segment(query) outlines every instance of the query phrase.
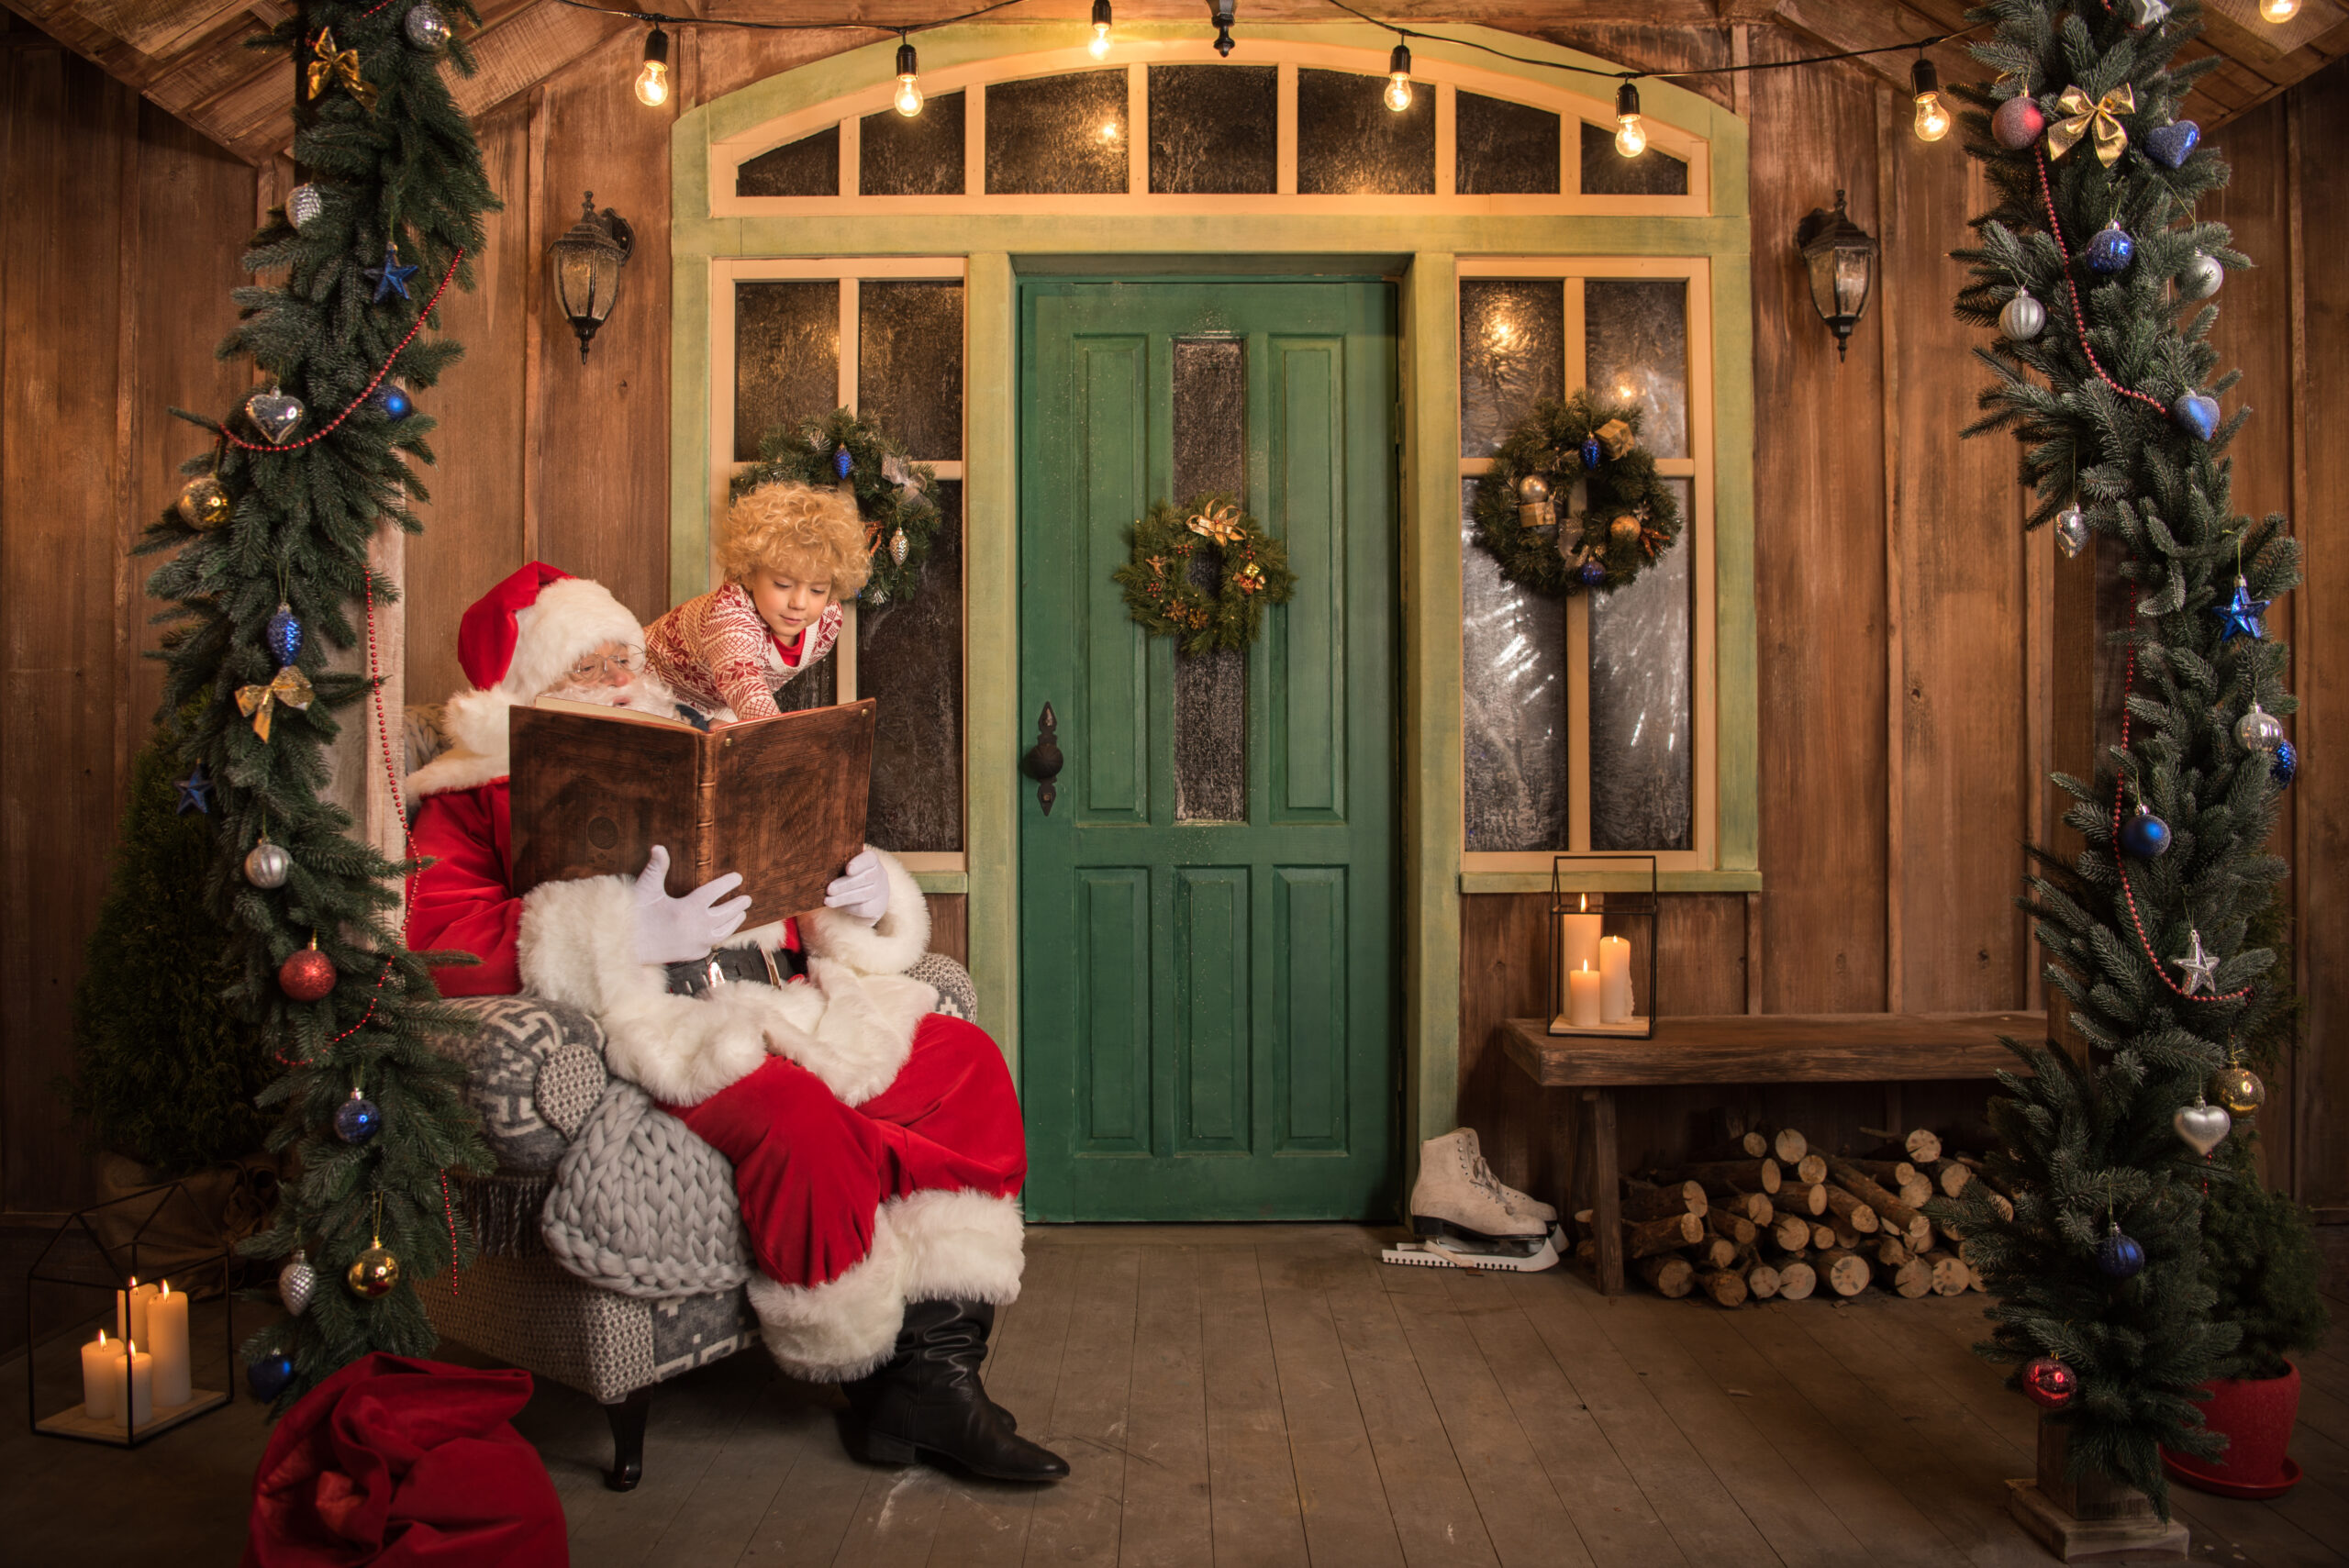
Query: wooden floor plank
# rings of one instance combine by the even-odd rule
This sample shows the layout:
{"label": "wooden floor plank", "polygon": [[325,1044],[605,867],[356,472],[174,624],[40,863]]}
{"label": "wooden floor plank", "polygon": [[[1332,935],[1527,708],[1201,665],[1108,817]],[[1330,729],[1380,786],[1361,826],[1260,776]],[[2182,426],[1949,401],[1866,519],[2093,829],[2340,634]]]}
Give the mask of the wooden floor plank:
{"label": "wooden floor plank", "polygon": [[762,1393],[663,1531],[645,1552],[647,1562],[729,1562],[740,1560],[798,1461],[814,1448],[839,1446],[829,1405],[813,1390],[783,1378],[762,1347],[740,1353],[733,1372]]}
{"label": "wooden floor plank", "polygon": [[1386,1490],[1324,1287],[1330,1267],[1325,1258],[1266,1245],[1256,1253],[1309,1560],[1327,1568],[1399,1568],[1405,1560],[1392,1515],[1413,1503]]}
{"label": "wooden floor plank", "polygon": [[1253,1246],[1227,1245],[1205,1250],[1200,1261],[1202,1366],[1207,1414],[1213,1560],[1219,1568],[1285,1568],[1308,1560],[1298,1491],[1257,1257]]}
{"label": "wooden floor plank", "polygon": [[850,1457],[841,1442],[836,1415],[804,1406],[807,1437],[737,1559],[740,1568],[807,1568],[832,1562],[874,1476],[874,1469]]}
{"label": "wooden floor plank", "polygon": [[1602,1329],[1620,1315],[1672,1305],[1649,1296],[1600,1296],[1582,1276],[1561,1270],[1530,1278],[1520,1295],[1520,1306],[1595,1421],[1655,1509],[1681,1551],[1691,1564],[1778,1562],[1780,1559],[1729,1489],[1664,1411],[1652,1391]]}
{"label": "wooden floor plank", "polygon": [[1074,1284],[1072,1314],[1052,1404],[1039,1440],[1069,1461],[1069,1478],[1043,1490],[1032,1506],[1024,1561],[1036,1563],[1110,1564],[1117,1561],[1125,1479],[1141,1246],[1093,1249],[1080,1261]]}
{"label": "wooden floor plank", "polygon": [[[714,1463],[761,1408],[769,1383],[755,1365],[738,1357],[684,1374],[655,1393],[649,1418],[643,1479],[632,1492],[614,1493],[599,1486],[573,1494],[565,1506],[574,1568],[632,1568],[650,1560],[651,1550],[675,1520]],[[596,1414],[573,1425],[604,1424],[599,1408],[568,1390],[557,1390]],[[763,1434],[762,1420],[752,1429]]]}
{"label": "wooden floor plank", "polygon": [[1141,1255],[1133,1348],[1132,1384],[1127,1438],[1127,1462],[1118,1560],[1122,1568],[1201,1568],[1213,1562],[1213,1518],[1210,1496],[1200,1300],[1200,1250],[1186,1247],[1146,1249]]}

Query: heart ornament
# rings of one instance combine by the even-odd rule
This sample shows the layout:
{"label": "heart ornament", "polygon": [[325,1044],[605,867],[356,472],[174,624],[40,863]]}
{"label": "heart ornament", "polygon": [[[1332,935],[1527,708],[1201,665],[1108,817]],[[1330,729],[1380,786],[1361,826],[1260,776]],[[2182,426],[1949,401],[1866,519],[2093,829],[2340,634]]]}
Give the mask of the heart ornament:
{"label": "heart ornament", "polygon": [[2187,393],[2176,399],[2172,407],[2173,418],[2199,439],[2208,441],[2212,438],[2220,419],[2220,406],[2215,399],[2197,393]]}
{"label": "heart ornament", "polygon": [[2165,168],[2174,171],[2179,169],[2199,141],[2199,127],[2194,120],[2179,120],[2155,128],[2143,134],[2143,140],[2149,155]]}
{"label": "heart ornament", "polygon": [[2173,1117],[2173,1126],[2178,1136],[2199,1154],[2206,1156],[2228,1137],[2232,1127],[2232,1118],[2227,1111],[2199,1099],[2196,1103],[2180,1108]]}
{"label": "heart ornament", "polygon": [[297,427],[305,414],[304,406],[298,399],[275,388],[250,395],[245,405],[246,412],[261,433],[273,444],[281,443]]}

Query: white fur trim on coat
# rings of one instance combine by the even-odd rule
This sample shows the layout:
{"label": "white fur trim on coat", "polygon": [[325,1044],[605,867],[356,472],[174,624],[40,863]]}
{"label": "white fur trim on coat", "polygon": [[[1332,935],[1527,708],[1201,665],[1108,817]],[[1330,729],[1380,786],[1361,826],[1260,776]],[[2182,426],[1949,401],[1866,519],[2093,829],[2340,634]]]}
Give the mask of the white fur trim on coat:
{"label": "white fur trim on coat", "polygon": [[886,1205],[905,1255],[905,1300],[911,1302],[933,1300],[977,1300],[1006,1306],[1018,1298],[1024,1264],[1023,1225],[1017,1199],[963,1189],[919,1191]]}
{"label": "white fur trim on coat", "polygon": [[867,1256],[831,1282],[813,1287],[782,1284],[762,1274],[749,1281],[746,1296],[761,1325],[762,1337],[776,1362],[790,1374],[810,1381],[842,1382],[866,1375],[890,1359],[902,1328],[906,1298],[903,1288],[904,1254],[885,1204],[875,1213],[873,1246]]}
{"label": "white fur trim on coat", "polygon": [[509,773],[508,716],[517,700],[502,690],[463,692],[451,696],[444,705],[440,725],[451,742],[451,748],[408,775],[405,782],[406,793],[413,798],[477,787]]}
{"label": "white fur trim on coat", "polygon": [[866,974],[899,974],[913,965],[928,950],[931,926],[926,900],[912,874],[890,853],[867,846],[882,862],[890,893],[887,910],[877,922],[868,922],[838,909],[821,908],[801,918],[803,940],[809,954],[830,958]]}

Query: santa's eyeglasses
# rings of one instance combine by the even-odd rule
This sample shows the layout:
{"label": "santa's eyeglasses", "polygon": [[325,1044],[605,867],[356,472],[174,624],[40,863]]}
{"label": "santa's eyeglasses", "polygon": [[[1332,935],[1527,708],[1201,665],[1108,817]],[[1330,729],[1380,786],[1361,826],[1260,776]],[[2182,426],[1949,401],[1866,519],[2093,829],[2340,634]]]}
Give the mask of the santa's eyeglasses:
{"label": "santa's eyeglasses", "polygon": [[573,663],[568,672],[573,682],[587,683],[616,676],[630,678],[642,667],[643,651],[639,647],[631,646],[618,654],[589,654]]}

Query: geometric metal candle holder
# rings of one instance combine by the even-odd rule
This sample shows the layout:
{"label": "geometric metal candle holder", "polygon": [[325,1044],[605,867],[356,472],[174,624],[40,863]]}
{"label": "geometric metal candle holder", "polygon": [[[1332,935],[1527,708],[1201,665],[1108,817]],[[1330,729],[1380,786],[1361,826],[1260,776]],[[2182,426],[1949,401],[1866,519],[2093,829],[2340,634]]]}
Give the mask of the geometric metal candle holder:
{"label": "geometric metal candle holder", "polygon": [[[1652,1039],[1657,1009],[1659,897],[1657,857],[1651,855],[1578,855],[1554,857],[1547,935],[1550,1035]],[[1633,986],[1630,1017],[1616,1021],[1577,1025],[1572,1019],[1569,974],[1576,966],[1568,960],[1568,941],[1589,930],[1588,920],[1595,916],[1598,938],[1616,937],[1629,942],[1628,967]],[[1601,891],[1566,891],[1568,879],[1579,884],[1598,883]],[[1643,968],[1645,986],[1637,985]]]}

